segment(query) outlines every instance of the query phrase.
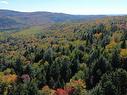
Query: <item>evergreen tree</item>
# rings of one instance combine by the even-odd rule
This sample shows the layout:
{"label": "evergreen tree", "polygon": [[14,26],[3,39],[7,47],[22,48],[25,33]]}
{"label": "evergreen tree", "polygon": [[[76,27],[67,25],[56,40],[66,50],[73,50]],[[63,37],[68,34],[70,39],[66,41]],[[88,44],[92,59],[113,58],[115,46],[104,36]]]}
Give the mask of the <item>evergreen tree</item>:
{"label": "evergreen tree", "polygon": [[15,63],[14,69],[16,73],[16,74],[21,76],[22,75],[24,70],[23,65],[23,64],[20,59],[17,59]]}
{"label": "evergreen tree", "polygon": [[114,49],[113,53],[112,54],[112,58],[110,59],[112,59],[111,63],[113,68],[116,69],[114,68],[119,68],[120,66],[120,54],[118,50],[119,49]]}
{"label": "evergreen tree", "polygon": [[121,44],[121,48],[124,49],[126,49],[126,40],[123,40]]}

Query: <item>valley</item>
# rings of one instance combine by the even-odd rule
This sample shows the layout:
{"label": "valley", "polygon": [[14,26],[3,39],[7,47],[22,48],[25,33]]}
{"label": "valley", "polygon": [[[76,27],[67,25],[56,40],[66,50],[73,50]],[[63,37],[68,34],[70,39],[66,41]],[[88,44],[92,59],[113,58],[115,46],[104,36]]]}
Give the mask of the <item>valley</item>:
{"label": "valley", "polygon": [[126,95],[127,93],[127,16],[101,16],[97,15],[93,16],[75,16],[64,14],[52,13],[44,12],[24,13],[12,11],[5,10],[0,12],[0,68],[0,95]]}

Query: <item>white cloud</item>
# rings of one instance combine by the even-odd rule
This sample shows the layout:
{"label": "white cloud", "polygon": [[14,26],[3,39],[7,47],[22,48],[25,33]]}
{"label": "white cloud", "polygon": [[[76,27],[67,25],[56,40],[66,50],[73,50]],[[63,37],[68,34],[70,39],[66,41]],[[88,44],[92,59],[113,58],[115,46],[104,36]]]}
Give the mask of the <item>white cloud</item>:
{"label": "white cloud", "polygon": [[0,3],[8,5],[6,4],[9,4],[8,1],[3,0],[1,1],[0,2]]}

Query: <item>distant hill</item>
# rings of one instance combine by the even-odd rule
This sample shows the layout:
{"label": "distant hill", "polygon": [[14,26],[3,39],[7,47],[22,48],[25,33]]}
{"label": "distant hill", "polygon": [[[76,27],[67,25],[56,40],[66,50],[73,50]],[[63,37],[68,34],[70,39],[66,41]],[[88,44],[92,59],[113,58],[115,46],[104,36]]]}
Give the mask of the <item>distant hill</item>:
{"label": "distant hill", "polygon": [[21,29],[26,27],[35,26],[42,25],[46,25],[54,23],[69,22],[74,22],[87,21],[103,18],[107,16],[103,15],[72,15],[60,13],[43,12],[20,12],[8,10],[0,10],[0,30],[4,30],[17,29]]}

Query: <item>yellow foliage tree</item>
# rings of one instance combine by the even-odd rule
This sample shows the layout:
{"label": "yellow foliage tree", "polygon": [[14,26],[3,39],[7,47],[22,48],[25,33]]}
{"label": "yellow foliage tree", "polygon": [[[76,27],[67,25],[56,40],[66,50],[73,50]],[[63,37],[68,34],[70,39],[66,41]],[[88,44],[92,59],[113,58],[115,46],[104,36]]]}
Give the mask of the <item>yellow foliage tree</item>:
{"label": "yellow foliage tree", "polygon": [[9,84],[14,83],[17,79],[17,75],[13,74],[8,74],[10,75],[1,75],[1,78],[0,79],[2,83]]}
{"label": "yellow foliage tree", "polygon": [[122,58],[126,58],[127,56],[127,49],[121,49],[120,54],[120,55]]}
{"label": "yellow foliage tree", "polygon": [[44,86],[41,91],[40,91],[42,95],[54,95],[55,91],[55,90],[50,89],[48,86]]}

